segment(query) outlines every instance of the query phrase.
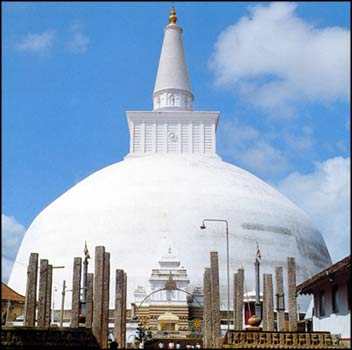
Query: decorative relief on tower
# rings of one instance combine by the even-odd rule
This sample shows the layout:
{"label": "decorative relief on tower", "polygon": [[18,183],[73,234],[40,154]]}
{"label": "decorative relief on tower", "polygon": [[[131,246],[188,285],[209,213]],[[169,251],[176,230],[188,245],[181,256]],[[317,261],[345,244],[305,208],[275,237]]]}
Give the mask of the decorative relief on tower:
{"label": "decorative relief on tower", "polygon": [[173,93],[168,93],[167,98],[167,106],[174,106],[175,104],[175,98]]}
{"label": "decorative relief on tower", "polygon": [[185,109],[189,109],[189,100],[187,96],[185,94],[184,99],[184,103]]}
{"label": "decorative relief on tower", "polygon": [[160,108],[160,102],[161,102],[160,100],[160,96],[157,96],[154,101],[154,109],[156,109]]}
{"label": "decorative relief on tower", "polygon": [[178,138],[177,134],[173,132],[169,132],[168,137],[169,141],[172,142],[177,142]]}
{"label": "decorative relief on tower", "polygon": [[180,110],[192,110],[192,104],[193,96],[189,93],[185,91],[181,90],[169,89],[173,91],[166,91],[158,93],[153,96],[153,109],[156,110],[164,108],[174,108]]}

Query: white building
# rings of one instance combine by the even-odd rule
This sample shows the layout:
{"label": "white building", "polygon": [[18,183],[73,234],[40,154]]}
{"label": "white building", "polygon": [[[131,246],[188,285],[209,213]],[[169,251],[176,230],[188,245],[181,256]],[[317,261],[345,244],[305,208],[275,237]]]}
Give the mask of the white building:
{"label": "white building", "polygon": [[346,342],[350,347],[351,341],[351,296],[351,257],[349,256],[323,270],[297,286],[297,293],[302,294],[308,294],[313,295],[313,303],[314,307],[312,313],[313,331],[328,331],[334,334],[338,334],[342,341]]}
{"label": "white building", "polygon": [[[133,308],[136,315],[141,323],[155,333],[162,334],[171,332],[179,336],[189,334],[189,321],[195,319],[196,315],[201,320],[202,310],[200,300],[202,300],[202,290],[199,286],[192,293],[188,290],[190,282],[188,278],[187,271],[169,247],[167,254],[162,256],[159,261],[159,269],[153,269],[149,281],[149,289],[146,291],[143,286],[138,286],[134,292],[135,299]],[[194,294],[195,299],[191,295]]]}
{"label": "white building", "polygon": [[[161,255],[171,243],[182,263],[187,266],[190,290],[203,283],[203,269],[209,265],[209,251],[218,251],[219,257],[221,304],[222,309],[227,309],[226,252],[225,226],[221,223],[209,223],[206,230],[199,230],[204,218],[226,219],[229,223],[229,265],[232,272],[241,266],[245,269],[248,292],[254,290],[254,271],[253,262],[257,241],[261,248],[262,254],[261,272],[272,273],[277,265],[286,269],[286,260],[289,255],[296,260],[298,284],[332,263],[322,236],[304,212],[273,188],[252,174],[222,160],[216,152],[216,131],[220,113],[216,111],[192,111],[193,95],[188,74],[182,40],[182,29],[176,22],[176,14],[171,14],[169,24],[165,27],[160,59],[153,96],[153,111],[127,111],[127,118],[130,134],[130,150],[125,159],[96,172],[74,186],[39,213],[26,232],[16,258],[18,262],[27,261],[31,252],[37,252],[41,258],[48,258],[54,265],[65,265],[65,269],[56,270],[53,276],[55,285],[62,285],[62,280],[72,281],[73,257],[82,255],[82,248],[86,239],[90,247],[104,245],[111,254],[111,281],[116,267],[124,269],[128,277],[128,305],[132,300],[134,290],[140,285],[147,285],[149,272],[154,268],[155,257]],[[25,294],[26,282],[26,266],[15,262],[8,285]],[[57,292],[55,304],[60,306],[60,296]],[[111,295],[114,295],[115,284],[111,282]],[[114,298],[110,298],[112,308]],[[67,297],[67,309],[70,302]]]}
{"label": "white building", "polygon": [[[168,305],[170,304],[187,306],[187,295],[189,282],[186,269],[180,266],[180,262],[172,252],[170,247],[167,255],[162,257],[159,262],[160,268],[158,269],[153,269],[151,276],[149,279],[151,291],[154,292],[151,296],[149,302],[150,305]],[[163,290],[155,292],[165,287],[165,284],[171,277],[178,290]],[[186,292],[179,291],[181,290]]]}

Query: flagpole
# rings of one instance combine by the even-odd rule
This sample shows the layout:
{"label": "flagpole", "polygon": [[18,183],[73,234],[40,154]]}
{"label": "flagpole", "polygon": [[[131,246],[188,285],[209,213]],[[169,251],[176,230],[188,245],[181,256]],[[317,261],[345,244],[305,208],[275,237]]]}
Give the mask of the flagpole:
{"label": "flagpole", "polygon": [[257,242],[257,247],[255,263],[254,262],[255,268],[255,274],[256,282],[255,280],[256,290],[255,310],[255,315],[259,318],[261,319],[262,317],[261,305],[260,300],[260,259],[261,257],[259,247]]}
{"label": "flagpole", "polygon": [[87,284],[88,264],[88,259],[90,258],[87,246],[87,244],[85,241],[85,246],[84,251],[85,257],[83,263],[83,272],[82,291],[83,289],[82,295],[82,299],[81,303],[82,307],[82,315],[85,316],[86,316],[86,308],[87,288]]}

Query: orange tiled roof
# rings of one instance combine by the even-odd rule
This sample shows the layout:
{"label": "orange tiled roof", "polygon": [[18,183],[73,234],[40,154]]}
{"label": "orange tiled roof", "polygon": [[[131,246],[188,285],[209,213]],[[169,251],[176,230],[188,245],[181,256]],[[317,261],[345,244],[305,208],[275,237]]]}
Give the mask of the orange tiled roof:
{"label": "orange tiled roof", "polygon": [[2,282],[1,287],[1,299],[3,300],[20,301],[24,302],[25,301],[25,297],[22,295],[21,295]]}

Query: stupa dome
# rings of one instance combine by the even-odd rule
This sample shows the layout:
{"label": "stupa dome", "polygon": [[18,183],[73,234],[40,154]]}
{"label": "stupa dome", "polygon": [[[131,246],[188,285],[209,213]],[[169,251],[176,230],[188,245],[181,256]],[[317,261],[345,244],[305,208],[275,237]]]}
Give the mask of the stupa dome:
{"label": "stupa dome", "polygon": [[[114,296],[114,275],[117,268],[126,270],[128,281],[128,302],[132,301],[133,293],[138,286],[147,286],[150,272],[170,245],[187,272],[190,281],[189,291],[202,284],[204,268],[210,266],[209,251],[219,251],[221,307],[225,309],[227,300],[226,239],[224,223],[208,223],[206,231],[199,229],[203,219],[223,219],[229,222],[229,247],[231,276],[240,267],[245,268],[245,294],[254,290],[254,264],[257,242],[262,254],[261,273],[274,273],[275,267],[282,266],[286,272],[287,257],[295,257],[297,269],[297,284],[331,264],[330,257],[322,237],[304,212],[267,184],[248,172],[221,160],[216,153],[216,130],[220,112],[192,111],[193,96],[191,92],[181,36],[182,31],[173,16],[165,29],[164,40],[153,98],[154,111],[128,111],[127,116],[131,139],[129,153],[124,160],[96,172],[74,186],[53,202],[38,215],[28,229],[20,247],[8,284],[20,293],[25,293],[26,283],[26,266],[20,263],[27,262],[31,252],[38,252],[41,259],[46,258],[55,266],[65,265],[65,269],[55,269],[53,273],[53,285],[60,287],[64,278],[69,286],[72,281],[73,258],[83,255],[84,242],[87,241],[92,258],[94,246],[104,245],[111,256],[111,291]],[[56,292],[55,304],[59,305],[61,296]],[[91,263],[88,271],[95,271]]]}
{"label": "stupa dome", "polygon": [[[261,272],[273,274],[276,266],[286,267],[287,256],[295,257],[297,269],[297,284],[330,264],[330,258],[321,234],[316,230],[306,214],[273,188],[253,175],[220,159],[198,156],[170,155],[166,156],[152,155],[146,157],[126,159],[96,172],[73,187],[43,210],[31,224],[24,238],[17,257],[18,261],[28,261],[30,252],[38,252],[41,258],[49,258],[54,265],[66,265],[65,270],[54,270],[55,285],[61,286],[60,280],[64,278],[71,284],[73,256],[82,256],[84,241],[88,242],[91,248],[97,245],[104,245],[111,254],[111,277],[115,268],[123,268],[128,274],[128,296],[140,285],[148,285],[148,278],[158,259],[171,244],[178,257],[187,270],[191,286],[202,285],[204,267],[209,266],[209,251],[219,251],[219,261],[222,305],[226,304],[226,246],[225,227],[220,223],[208,224],[206,230],[200,230],[203,218],[225,218],[229,221],[230,271],[235,272],[240,267],[244,267],[247,291],[254,290],[254,261],[257,241],[261,250]],[[26,267],[15,263],[10,280],[10,285],[20,292],[25,292]],[[114,285],[112,276],[111,290]]]}

